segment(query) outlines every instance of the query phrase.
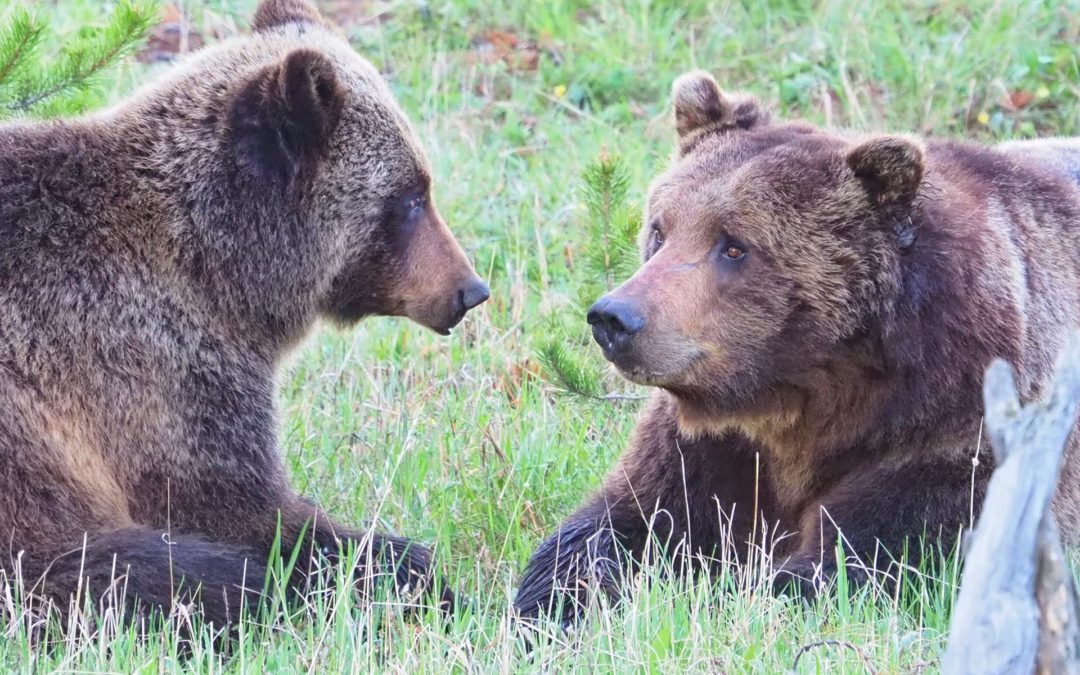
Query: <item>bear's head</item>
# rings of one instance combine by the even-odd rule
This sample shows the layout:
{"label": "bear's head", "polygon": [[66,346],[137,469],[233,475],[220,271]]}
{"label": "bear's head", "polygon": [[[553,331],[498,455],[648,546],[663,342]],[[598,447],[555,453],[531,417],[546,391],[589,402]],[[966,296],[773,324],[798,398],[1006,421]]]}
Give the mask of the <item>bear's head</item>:
{"label": "bear's head", "polygon": [[432,172],[417,137],[382,76],[305,0],[262,0],[252,22],[252,30],[198,52],[136,99],[134,118],[160,141],[152,172],[180,182],[174,199],[191,224],[184,233],[195,243],[188,247],[193,273],[211,289],[228,287],[220,302],[228,302],[230,294],[244,297],[232,310],[233,314],[247,313],[244,324],[294,339],[318,316],[347,324],[369,315],[405,316],[444,335],[489,294],[437,209],[432,196]]}
{"label": "bear's head", "polygon": [[776,413],[770,398],[799,388],[809,373],[829,368],[862,349],[899,289],[901,259],[915,238],[910,218],[923,180],[924,153],[917,141],[899,137],[855,138],[803,124],[773,121],[752,98],[725,95],[710,75],[694,71],[676,80],[673,93],[679,148],[670,168],[651,186],[641,239],[644,263],[629,280],[597,301],[587,318],[606,358],[629,380],[666,389],[696,411],[732,416]]}

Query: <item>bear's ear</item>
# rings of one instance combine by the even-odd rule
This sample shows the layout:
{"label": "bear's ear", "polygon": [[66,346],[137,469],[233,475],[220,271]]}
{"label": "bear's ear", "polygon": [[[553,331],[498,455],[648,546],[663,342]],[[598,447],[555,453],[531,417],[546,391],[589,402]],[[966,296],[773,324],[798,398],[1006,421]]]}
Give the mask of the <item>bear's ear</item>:
{"label": "bear's ear", "polygon": [[344,95],[330,60],[314,50],[301,48],[289,53],[279,62],[263,68],[244,86],[234,99],[230,113],[230,125],[237,162],[241,169],[265,182],[283,186],[289,186],[296,177],[312,167],[324,154],[331,136],[337,126],[343,105]]}
{"label": "bear's ear", "polygon": [[925,151],[917,140],[895,136],[884,136],[865,141],[848,152],[846,159],[848,166],[875,202],[882,205],[910,203],[916,197],[923,178],[925,162]]}
{"label": "bear's ear", "polygon": [[732,129],[748,129],[767,120],[767,115],[757,101],[750,97],[742,96],[728,97],[721,90],[716,81],[709,73],[699,70],[686,73],[675,80],[672,91],[676,128],[684,155],[702,135],[711,131],[724,131]]}
{"label": "bear's ear", "polygon": [[262,0],[258,6],[252,21],[252,29],[257,32],[267,30],[290,23],[309,23],[322,24],[323,20],[317,8],[307,0]]}

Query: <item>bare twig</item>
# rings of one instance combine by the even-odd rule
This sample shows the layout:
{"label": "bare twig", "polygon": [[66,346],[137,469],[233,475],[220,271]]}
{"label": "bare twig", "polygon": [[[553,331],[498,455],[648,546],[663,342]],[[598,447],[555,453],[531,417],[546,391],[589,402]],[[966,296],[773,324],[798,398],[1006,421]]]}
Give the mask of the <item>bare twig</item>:
{"label": "bare twig", "polygon": [[855,652],[862,662],[867,672],[873,675],[877,674],[867,654],[857,646],[850,642],[834,639],[828,639],[807,644],[801,647],[794,658],[791,670],[796,672],[802,656],[817,648],[825,646],[833,646],[845,648]]}

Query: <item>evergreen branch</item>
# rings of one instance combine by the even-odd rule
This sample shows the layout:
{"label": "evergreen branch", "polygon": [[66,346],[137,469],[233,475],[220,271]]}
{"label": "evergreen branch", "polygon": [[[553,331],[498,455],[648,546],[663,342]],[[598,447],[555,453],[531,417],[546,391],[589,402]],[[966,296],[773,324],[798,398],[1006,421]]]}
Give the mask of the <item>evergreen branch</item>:
{"label": "evergreen branch", "polygon": [[15,13],[8,28],[0,39],[0,83],[4,82],[12,73],[20,63],[25,61],[34,50],[44,31],[45,25],[26,9],[19,9]]}
{"label": "evergreen branch", "polygon": [[575,355],[562,343],[553,338],[542,346],[538,355],[540,363],[563,392],[581,398],[603,402],[616,402],[645,400],[646,396],[634,394],[604,392],[601,383],[601,372],[594,364]]}
{"label": "evergreen branch", "polygon": [[542,345],[538,355],[541,364],[563,390],[586,398],[597,399],[604,395],[600,384],[600,372],[594,366],[575,357],[558,338],[552,338]]}
{"label": "evergreen branch", "polygon": [[156,13],[151,9],[132,4],[131,0],[126,0],[117,6],[113,19],[98,35],[98,41],[76,47],[68,52],[65,59],[50,73],[29,88],[30,92],[0,107],[10,112],[24,112],[45,101],[66,92],[85,88],[92,77],[131,51],[142,39],[153,23]]}

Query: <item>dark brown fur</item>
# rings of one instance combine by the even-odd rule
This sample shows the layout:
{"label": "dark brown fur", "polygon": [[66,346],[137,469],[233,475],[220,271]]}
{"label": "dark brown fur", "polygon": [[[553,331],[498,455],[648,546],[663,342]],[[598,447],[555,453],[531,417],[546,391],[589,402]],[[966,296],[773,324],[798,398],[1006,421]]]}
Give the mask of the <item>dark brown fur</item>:
{"label": "dark brown fur", "polygon": [[[659,389],[642,415],[630,446],[599,492],[538,549],[525,573],[515,605],[526,616],[549,611],[563,597],[565,620],[575,616],[590,580],[615,595],[626,564],[611,564],[624,549],[632,567],[658,523],[662,540],[714,557],[721,546],[745,552],[749,542],[764,543],[754,524],[782,537],[773,550],[783,583],[795,576],[811,591],[837,567],[833,551],[841,535],[855,576],[859,566],[885,567],[921,534],[948,548],[978,509],[993,463],[981,432],[983,370],[995,356],[1015,365],[1024,396],[1038,396],[1068,331],[1080,316],[1080,192],[1074,172],[1080,162],[1068,143],[995,149],[948,141],[923,141],[897,136],[862,137],[796,123],[774,122],[745,99],[729,100],[706,73],[691,73],[676,82],[674,98],[680,150],[671,168],[652,185],[643,243],[645,262],[636,275],[605,298],[632,309],[642,328],[621,343],[593,327],[607,357],[627,378]],[[1080,533],[1080,441],[1072,441],[1054,507],[1060,526],[1071,541]],[[722,532],[719,514],[734,510],[735,520]]]}
{"label": "dark brown fur", "polygon": [[29,590],[66,604],[82,585],[101,598],[118,579],[128,602],[171,611],[174,599],[200,594],[205,618],[224,626],[259,595],[275,537],[286,555],[301,549],[293,585],[304,587],[310,573],[352,543],[361,552],[361,586],[386,573],[406,597],[431,591],[434,575],[428,550],[408,540],[339,524],[291,489],[278,446],[274,385],[279,363],[321,316],[347,325],[369,314],[402,314],[444,333],[487,293],[430,200],[430,171],[410,127],[377,73],[319,21],[313,8],[298,0],[266,0],[256,13],[256,31],[205,50],[116,108],[82,120],[0,125],[0,537],[6,543],[0,566],[10,579],[19,570]]}

